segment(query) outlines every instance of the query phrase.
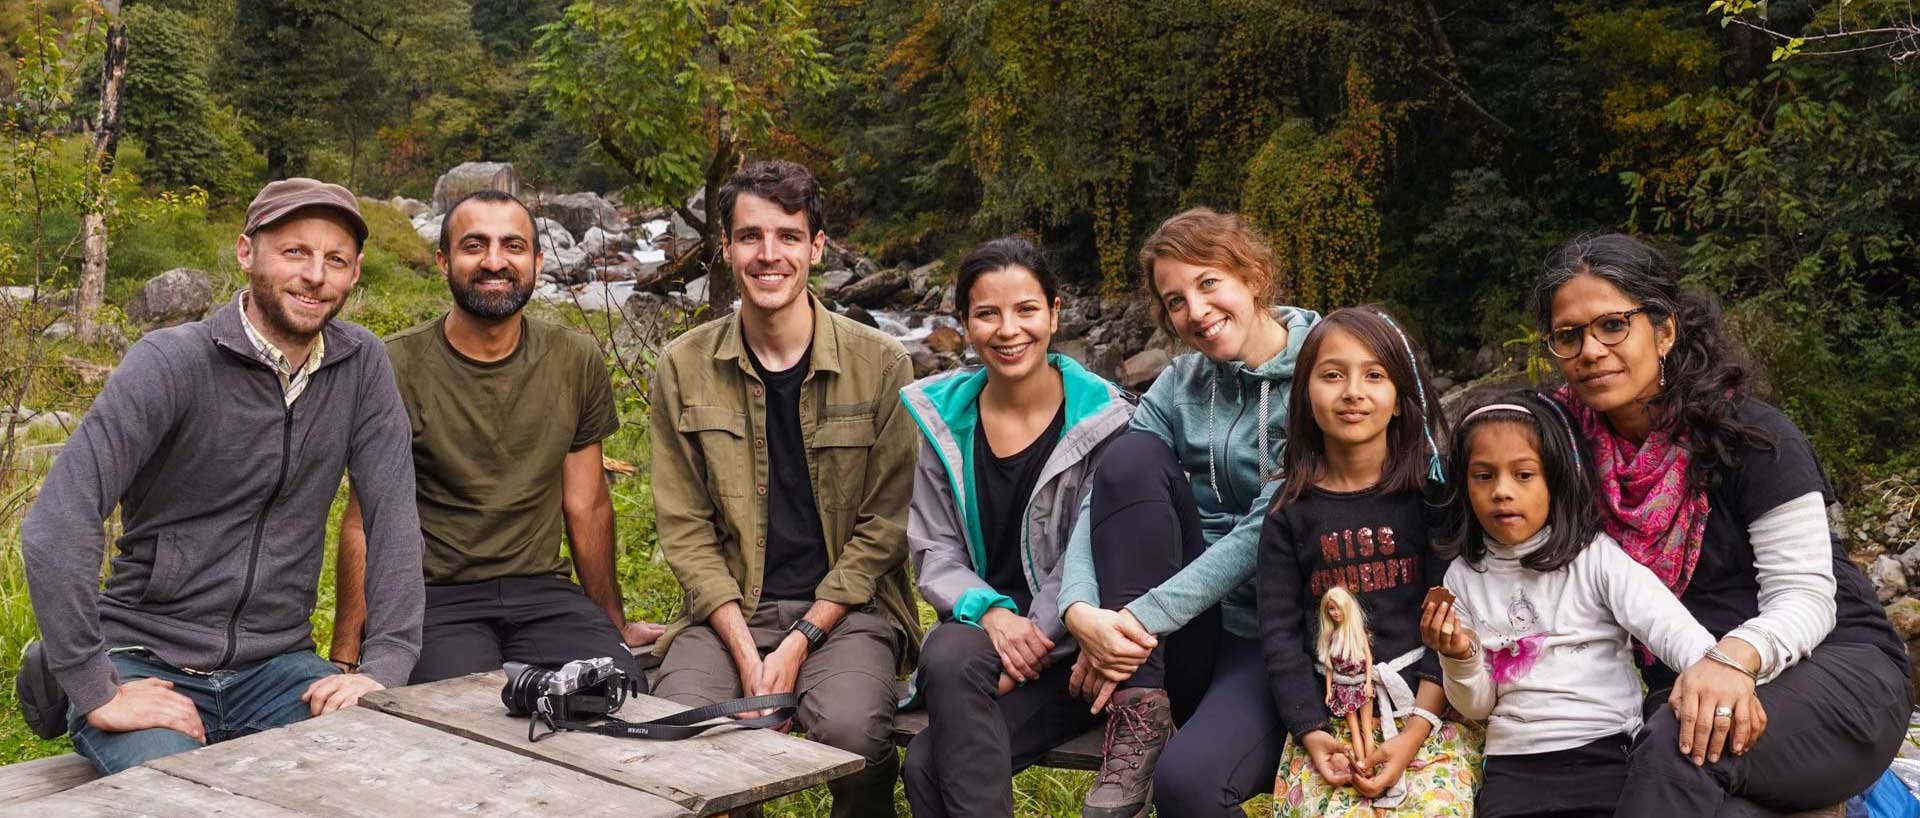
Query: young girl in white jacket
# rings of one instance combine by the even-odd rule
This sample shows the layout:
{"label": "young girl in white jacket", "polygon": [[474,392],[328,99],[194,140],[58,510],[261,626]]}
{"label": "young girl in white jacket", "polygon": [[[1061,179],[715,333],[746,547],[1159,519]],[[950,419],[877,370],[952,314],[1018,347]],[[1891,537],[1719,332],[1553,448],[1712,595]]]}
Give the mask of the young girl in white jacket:
{"label": "young girl in white jacket", "polygon": [[1650,570],[1635,561],[1600,529],[1594,476],[1562,409],[1542,394],[1528,391],[1504,396],[1466,414],[1453,433],[1451,474],[1460,475],[1440,545],[1457,553],[1444,582],[1457,601],[1430,596],[1422,612],[1422,639],[1440,655],[1447,698],[1466,718],[1487,720],[1484,780],[1475,800],[1479,818],[1611,816],[1626,779],[1628,746],[1641,724],[1642,684],[1632,662],[1633,651],[1649,649],[1670,667],[1681,670],[1703,657],[1715,641]]}

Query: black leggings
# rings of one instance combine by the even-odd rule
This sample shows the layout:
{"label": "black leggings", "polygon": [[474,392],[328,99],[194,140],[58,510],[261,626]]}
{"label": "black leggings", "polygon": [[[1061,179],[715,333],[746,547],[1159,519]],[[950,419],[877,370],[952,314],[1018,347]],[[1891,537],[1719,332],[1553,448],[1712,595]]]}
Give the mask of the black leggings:
{"label": "black leggings", "polygon": [[908,745],[903,773],[904,787],[915,818],[959,818],[963,816],[1009,816],[1013,814],[1011,775],[1036,762],[1047,750],[1088,730],[1098,721],[1085,702],[1068,695],[1067,685],[1072,663],[1070,657],[1056,662],[1037,678],[1000,696],[995,692],[1002,665],[989,637],[981,628],[948,620],[928,635],[920,656],[919,679],[929,717],[929,726]]}
{"label": "black leggings", "polygon": [[1757,691],[1768,718],[1767,730],[1744,756],[1725,752],[1718,761],[1697,767],[1678,751],[1678,722],[1663,690],[1649,694],[1648,701],[1659,703],[1635,741],[1630,758],[1628,780],[1615,815],[1624,818],[1643,816],[1766,815],[1828,807],[1863,792],[1886,770],[1904,738],[1912,703],[1907,673],[1875,646],[1850,643],[1827,643]]}
{"label": "black leggings", "polygon": [[[1170,740],[1155,772],[1154,802],[1162,818],[1241,816],[1240,803],[1269,790],[1286,738],[1266,682],[1263,649],[1257,640],[1224,633],[1217,604],[1173,634],[1164,634],[1148,660],[1123,687],[1167,689],[1179,730]],[[1130,432],[1112,442],[1094,478],[1091,513],[1093,557],[1103,607],[1117,610],[1174,575],[1207,548],[1190,482],[1172,450],[1158,437],[1146,432]]]}
{"label": "black leggings", "polygon": [[1483,782],[1475,798],[1476,818],[1605,818],[1614,814],[1626,777],[1631,738],[1624,733],[1578,747],[1549,752],[1519,755],[1486,755]]}

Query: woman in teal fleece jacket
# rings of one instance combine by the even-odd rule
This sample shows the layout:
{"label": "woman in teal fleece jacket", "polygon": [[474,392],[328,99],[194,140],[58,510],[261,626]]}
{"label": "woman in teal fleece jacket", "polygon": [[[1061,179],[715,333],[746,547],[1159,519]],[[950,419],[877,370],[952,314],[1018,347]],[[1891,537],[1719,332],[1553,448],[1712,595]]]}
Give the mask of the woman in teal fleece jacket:
{"label": "woman in teal fleece jacket", "polygon": [[[1127,433],[1110,445],[1069,543],[1059,601],[1067,629],[1083,648],[1069,679],[1072,691],[1109,711],[1105,759],[1083,807],[1084,818],[1131,818],[1155,803],[1161,816],[1238,815],[1240,802],[1266,790],[1284,747],[1285,735],[1268,691],[1251,579],[1261,525],[1276,486],[1296,353],[1318,314],[1300,308],[1267,306],[1278,276],[1270,248],[1256,231],[1239,217],[1198,208],[1170,217],[1146,242],[1141,253],[1143,284],[1162,328],[1196,350],[1175,359],[1144,396]],[[1176,722],[1183,731],[1168,741]]]}
{"label": "woman in teal fleece jacket", "polygon": [[955,279],[957,311],[984,366],[935,376],[904,387],[900,398],[923,434],[907,531],[919,591],[941,618],[923,645],[914,688],[929,710],[929,727],[909,745],[903,777],[914,815],[923,818],[1012,815],[1011,773],[1036,762],[1049,748],[1088,729],[1095,719],[1066,689],[1074,649],[1059,620],[1060,560],[1094,468],[1109,441],[1126,431],[1134,406],[1125,392],[1064,356],[1047,354],[1058,316],[1058,283],[1043,254],[1025,239],[1008,237],[984,243],[965,258]]}

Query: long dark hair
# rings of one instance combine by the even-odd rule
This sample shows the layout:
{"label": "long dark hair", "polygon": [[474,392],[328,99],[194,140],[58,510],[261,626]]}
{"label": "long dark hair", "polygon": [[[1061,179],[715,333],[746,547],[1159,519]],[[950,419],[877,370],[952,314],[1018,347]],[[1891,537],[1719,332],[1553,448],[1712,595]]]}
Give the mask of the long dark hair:
{"label": "long dark hair", "polygon": [[[1601,531],[1601,513],[1592,461],[1565,412],[1554,400],[1531,389],[1497,395],[1478,402],[1453,429],[1449,458],[1450,474],[1454,475],[1440,531],[1435,543],[1437,553],[1447,558],[1462,557],[1477,570],[1488,556],[1484,531],[1472,507],[1468,487],[1474,430],[1496,423],[1512,423],[1524,426],[1531,432],[1551,501],[1548,522],[1552,529],[1546,543],[1520,560],[1524,567],[1545,573],[1567,566]],[[1523,408],[1519,411],[1501,408],[1474,414],[1479,408],[1505,403]]]}
{"label": "long dark hair", "polygon": [[1348,333],[1361,342],[1382,365],[1397,392],[1398,414],[1390,421],[1387,432],[1388,452],[1378,487],[1385,493],[1427,490],[1430,442],[1445,437],[1446,427],[1431,377],[1412,351],[1418,348],[1380,308],[1372,305],[1338,309],[1324,318],[1310,331],[1302,343],[1290,389],[1283,485],[1273,506],[1277,510],[1303,494],[1308,486],[1322,477],[1327,462],[1324,434],[1313,415],[1308,389],[1325,338],[1336,330]]}
{"label": "long dark hair", "polygon": [[1577,238],[1553,252],[1531,296],[1540,332],[1551,332],[1553,297],[1560,287],[1580,275],[1592,275],[1615,286],[1642,308],[1656,326],[1672,316],[1675,323],[1675,342],[1665,359],[1666,386],[1649,401],[1654,430],[1686,430],[1685,440],[1692,456],[1688,476],[1690,486],[1698,491],[1711,489],[1725,469],[1736,467],[1734,450],[1749,445],[1770,447],[1774,444],[1764,433],[1737,420],[1739,406],[1746,398],[1753,372],[1742,348],[1724,333],[1720,306],[1710,294],[1679,289],[1677,268],[1661,251],[1634,237],[1617,233]]}

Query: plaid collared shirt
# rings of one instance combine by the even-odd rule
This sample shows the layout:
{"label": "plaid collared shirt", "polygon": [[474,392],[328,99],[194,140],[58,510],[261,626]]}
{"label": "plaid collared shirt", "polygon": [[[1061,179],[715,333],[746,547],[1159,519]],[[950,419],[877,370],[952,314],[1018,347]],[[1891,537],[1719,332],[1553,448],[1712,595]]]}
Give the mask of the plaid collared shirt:
{"label": "plaid collared shirt", "polygon": [[313,372],[319,368],[323,360],[325,350],[324,335],[316,333],[304,365],[296,370],[286,356],[276,347],[259,334],[248,318],[246,309],[249,290],[243,289],[235,297],[244,329],[256,352],[261,358],[272,366],[281,383],[286,406],[290,408],[306,388]]}

